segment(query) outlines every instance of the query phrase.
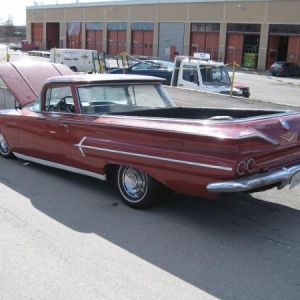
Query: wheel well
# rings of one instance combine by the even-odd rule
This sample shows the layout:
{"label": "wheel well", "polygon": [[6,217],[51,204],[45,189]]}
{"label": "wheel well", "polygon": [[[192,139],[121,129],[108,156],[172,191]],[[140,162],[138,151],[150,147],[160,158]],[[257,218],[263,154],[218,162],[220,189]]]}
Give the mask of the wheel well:
{"label": "wheel well", "polygon": [[75,66],[71,66],[70,69],[75,72],[77,72],[77,68]]}
{"label": "wheel well", "polygon": [[[106,176],[106,181],[110,183],[114,182],[117,177],[117,172],[119,168],[122,165],[114,164],[107,164],[104,169]],[[155,177],[151,175],[153,174],[146,172],[148,171],[144,171],[147,175],[153,178],[154,180],[163,185],[165,185],[166,184]],[[139,168],[135,166],[131,166],[134,168],[139,169]],[[124,165],[126,165],[125,163]]]}
{"label": "wheel well", "polygon": [[107,180],[110,181],[114,180],[116,178],[118,167],[119,169],[119,165],[115,164],[109,164],[105,166],[105,171]]}

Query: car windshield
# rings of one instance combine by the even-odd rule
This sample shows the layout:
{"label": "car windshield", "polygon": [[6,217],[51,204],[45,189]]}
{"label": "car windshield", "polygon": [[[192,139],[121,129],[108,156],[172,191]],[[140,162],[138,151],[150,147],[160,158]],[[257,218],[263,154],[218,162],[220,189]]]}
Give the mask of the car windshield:
{"label": "car windshield", "polygon": [[230,78],[226,67],[224,66],[210,66],[202,65],[204,66],[200,66],[200,70],[203,83],[203,84],[208,85],[225,85],[230,86],[231,84]]}
{"label": "car windshield", "polygon": [[78,99],[83,113],[94,114],[100,113],[117,112],[128,111],[149,108],[153,109],[158,108],[175,106],[175,105],[161,84],[122,84],[118,85],[90,85],[78,86],[77,89]]}

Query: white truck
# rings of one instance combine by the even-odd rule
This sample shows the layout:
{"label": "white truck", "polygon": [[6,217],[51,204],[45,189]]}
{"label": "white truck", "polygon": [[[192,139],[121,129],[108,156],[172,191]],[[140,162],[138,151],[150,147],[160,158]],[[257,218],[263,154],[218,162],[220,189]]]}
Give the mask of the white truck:
{"label": "white truck", "polygon": [[171,86],[183,87],[185,88],[218,93],[244,97],[249,98],[250,96],[250,91],[249,87],[236,83],[232,84],[226,65],[223,63],[210,60],[210,54],[202,53],[195,53],[193,57],[185,56],[176,56],[171,82]]}
{"label": "white truck", "polygon": [[52,48],[50,51],[50,57],[49,61],[52,63],[57,63],[66,65],[75,72],[99,73],[102,73],[101,70],[103,66],[99,52],[96,50],[76,49],[72,49]]}

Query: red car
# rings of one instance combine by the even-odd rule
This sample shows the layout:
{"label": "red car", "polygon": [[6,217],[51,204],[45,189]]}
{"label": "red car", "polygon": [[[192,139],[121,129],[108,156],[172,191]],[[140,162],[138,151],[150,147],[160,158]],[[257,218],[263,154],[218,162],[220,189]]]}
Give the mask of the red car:
{"label": "red car", "polygon": [[[177,192],[196,196],[215,197],[221,193],[232,192],[251,192],[269,189],[274,187],[281,188],[289,184],[292,189],[300,183],[300,113],[291,111],[253,110],[176,107],[162,84],[162,79],[153,77],[117,74],[70,75],[50,77],[55,73],[70,72],[53,64],[48,66],[29,64],[6,63],[0,69],[0,77],[22,107],[0,111],[0,152],[4,158],[14,157],[94,177],[103,180],[114,181],[124,202],[131,207],[140,208],[153,204],[157,199],[157,193],[164,185]],[[40,77],[50,76],[41,86],[40,93],[37,89]]]}

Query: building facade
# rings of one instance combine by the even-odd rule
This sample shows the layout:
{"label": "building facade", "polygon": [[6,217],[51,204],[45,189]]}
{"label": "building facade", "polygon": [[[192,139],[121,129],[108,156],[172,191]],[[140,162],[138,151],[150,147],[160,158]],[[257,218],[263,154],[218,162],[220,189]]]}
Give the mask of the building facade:
{"label": "building facade", "polygon": [[110,55],[116,55],[125,52],[131,55],[151,56],[166,60],[173,60],[175,54],[192,55],[196,52],[210,53],[212,58],[229,64],[235,62],[241,66],[260,69],[268,69],[271,64],[278,60],[286,60],[300,64],[300,0],[256,0],[252,1],[236,0],[203,0],[198,1],[188,0],[184,1],[180,0],[143,0],[125,1],[107,1],[88,3],[79,3],[60,5],[52,5],[30,6],[26,8],[26,17],[27,39],[31,40],[42,49],[59,48],[72,48],[95,49]]}

